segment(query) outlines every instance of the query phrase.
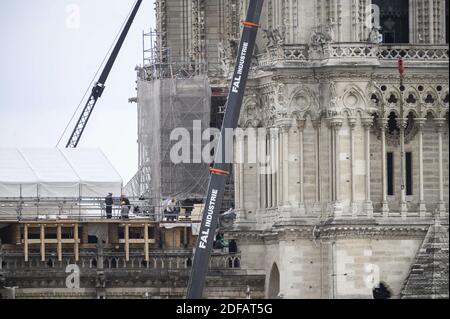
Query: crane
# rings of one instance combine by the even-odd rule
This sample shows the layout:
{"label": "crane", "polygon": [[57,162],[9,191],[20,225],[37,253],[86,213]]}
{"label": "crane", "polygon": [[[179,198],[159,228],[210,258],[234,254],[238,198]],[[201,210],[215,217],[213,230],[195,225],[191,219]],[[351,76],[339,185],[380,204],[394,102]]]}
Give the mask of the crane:
{"label": "crane", "polygon": [[93,110],[98,100],[102,95],[105,88],[105,84],[108,77],[123,44],[131,26],[142,2],[142,0],[137,0],[130,15],[106,64],[98,80],[95,84],[75,127],[67,143],[66,148],[76,148],[86,127]]}
{"label": "crane", "polygon": [[229,146],[233,143],[227,143],[225,139],[227,131],[236,129],[238,122],[255,45],[263,3],[263,0],[250,0],[246,20],[242,22],[243,29],[234,72],[230,88],[219,142],[215,157],[215,161],[211,171],[205,207],[200,228],[199,234],[195,248],[193,261],[187,291],[187,299],[198,299],[202,298],[205,281],[212,249],[215,232],[218,222],[227,176],[229,175],[230,165],[226,160],[228,154],[232,152]]}

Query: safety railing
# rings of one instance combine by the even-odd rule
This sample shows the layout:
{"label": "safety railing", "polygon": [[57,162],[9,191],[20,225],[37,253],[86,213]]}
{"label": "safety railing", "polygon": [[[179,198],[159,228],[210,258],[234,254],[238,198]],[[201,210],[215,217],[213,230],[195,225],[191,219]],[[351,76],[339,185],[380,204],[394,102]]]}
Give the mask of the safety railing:
{"label": "safety railing", "polygon": [[[0,198],[0,220],[6,221],[47,220],[76,220],[76,221],[108,219],[106,211],[106,205],[104,199],[47,198],[24,198],[20,199],[12,198]],[[191,220],[196,217],[191,215],[193,207],[174,206],[168,211],[165,206],[151,206],[145,201],[130,200],[128,216],[128,219],[132,220],[167,221]],[[112,206],[112,215],[110,219],[114,220],[122,218],[122,206],[119,199],[114,199],[114,203]]]}

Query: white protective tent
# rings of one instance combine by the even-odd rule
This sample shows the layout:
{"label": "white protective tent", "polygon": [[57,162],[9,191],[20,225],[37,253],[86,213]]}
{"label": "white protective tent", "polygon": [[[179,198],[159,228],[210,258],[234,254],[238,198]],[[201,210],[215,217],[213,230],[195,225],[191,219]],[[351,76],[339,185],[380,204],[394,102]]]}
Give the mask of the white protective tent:
{"label": "white protective tent", "polygon": [[122,179],[110,162],[100,149],[68,149],[46,148],[20,149],[0,148],[0,198],[37,198],[103,198],[110,192],[116,195],[121,195]]}

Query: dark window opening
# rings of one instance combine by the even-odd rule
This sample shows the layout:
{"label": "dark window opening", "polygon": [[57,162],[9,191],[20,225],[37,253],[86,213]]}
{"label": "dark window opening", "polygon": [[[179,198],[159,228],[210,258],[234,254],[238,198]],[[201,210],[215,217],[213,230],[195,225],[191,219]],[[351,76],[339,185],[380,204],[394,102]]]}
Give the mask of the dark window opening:
{"label": "dark window opening", "polygon": [[379,27],[381,28],[380,33],[382,34],[384,43],[409,43],[409,0],[375,0],[372,2],[380,8],[380,23]]}
{"label": "dark window opening", "polygon": [[229,245],[229,253],[238,253],[238,248],[237,244],[235,240],[230,240]]}
{"label": "dark window opening", "polygon": [[406,163],[406,195],[409,196],[413,195],[413,174],[412,169],[413,171],[412,164],[412,153],[407,151],[405,159]]}
{"label": "dark window opening", "polygon": [[398,135],[400,130],[398,126],[396,114],[392,112],[389,116],[388,119],[388,131],[390,135]]}
{"label": "dark window opening", "polygon": [[387,155],[387,193],[389,196],[393,196],[394,194],[394,155],[392,152],[388,152]]}

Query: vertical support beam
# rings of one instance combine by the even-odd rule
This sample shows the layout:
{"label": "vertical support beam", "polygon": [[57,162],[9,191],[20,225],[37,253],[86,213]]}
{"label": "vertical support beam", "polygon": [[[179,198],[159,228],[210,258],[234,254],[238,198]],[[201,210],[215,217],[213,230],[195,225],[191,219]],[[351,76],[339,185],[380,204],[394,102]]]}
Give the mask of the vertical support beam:
{"label": "vertical support beam", "polygon": [[426,207],[424,197],[424,185],[423,152],[423,128],[426,121],[426,118],[419,118],[415,120],[418,126],[418,135],[419,161],[418,166],[419,164],[419,210],[420,218],[425,218],[426,216]]}
{"label": "vertical support beam", "polygon": [[61,262],[62,260],[62,228],[61,224],[58,224],[57,227],[57,253],[58,261]]}
{"label": "vertical support beam", "polygon": [[74,253],[75,261],[78,262],[79,260],[79,240],[78,223],[74,224]]}
{"label": "vertical support beam", "polygon": [[382,142],[381,151],[381,159],[382,173],[381,171],[382,177],[382,209],[381,209],[383,218],[387,218],[389,215],[389,207],[387,197],[387,168],[386,137],[386,129],[388,122],[388,118],[380,118],[379,122],[380,126],[381,134],[381,144]]}
{"label": "vertical support beam", "polygon": [[444,199],[444,186],[443,163],[443,139],[442,141],[443,130],[445,126],[445,118],[435,118],[436,127],[438,135],[438,165],[439,187],[439,199],[438,208],[441,218],[445,217],[446,213],[446,209]]}
{"label": "vertical support beam", "polygon": [[130,257],[129,259],[129,224],[125,224],[125,229],[124,233],[125,239],[125,255],[126,261],[129,261]]}
{"label": "vertical support beam", "polygon": [[81,244],[87,244],[89,240],[89,228],[88,230],[89,225],[88,224],[84,224],[82,227]]}
{"label": "vertical support beam", "polygon": [[401,163],[401,188],[400,209],[401,217],[406,219],[408,208],[407,210],[406,197],[406,161],[405,156],[406,158],[405,151],[405,131],[407,124],[407,119],[403,118],[397,119],[400,130],[400,141]]}
{"label": "vertical support beam", "polygon": [[24,224],[24,258],[25,262],[28,262],[29,258],[29,252],[28,235],[28,225],[26,224]]}
{"label": "vertical support beam", "polygon": [[46,258],[45,253],[45,226],[46,225],[42,224],[40,226],[40,245],[41,261],[43,261],[44,262]]}
{"label": "vertical support beam", "polygon": [[373,124],[373,118],[371,117],[362,119],[365,132],[365,160],[366,168],[365,166],[366,173],[365,184],[365,189],[366,193],[365,198],[365,205],[364,209],[367,217],[372,218],[373,216],[373,205],[371,199],[371,169],[370,146],[370,131]]}
{"label": "vertical support beam", "polygon": [[304,174],[304,137],[305,119],[300,119],[302,120],[298,120],[299,140],[299,168],[300,190],[299,207],[299,211],[302,216],[306,213],[306,209],[304,199],[304,185],[305,181]]}
{"label": "vertical support beam", "polygon": [[[148,225],[146,222],[144,225],[144,251],[145,261],[148,262],[149,260],[149,238]],[[185,227],[185,231],[186,233],[186,229]],[[186,239],[186,236],[185,237]]]}
{"label": "vertical support beam", "polygon": [[22,243],[21,224],[16,224],[13,228],[13,235],[16,245],[21,245]]}
{"label": "vertical support beam", "polygon": [[356,179],[355,162],[356,162],[355,155],[355,135],[356,119],[355,117],[351,117],[347,120],[349,121],[350,133],[350,162],[351,188],[351,197],[350,201],[351,209],[351,213],[352,217],[356,217],[357,215],[356,192],[356,185],[355,183]]}

